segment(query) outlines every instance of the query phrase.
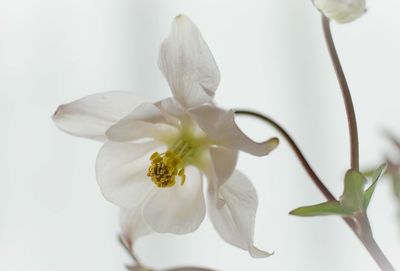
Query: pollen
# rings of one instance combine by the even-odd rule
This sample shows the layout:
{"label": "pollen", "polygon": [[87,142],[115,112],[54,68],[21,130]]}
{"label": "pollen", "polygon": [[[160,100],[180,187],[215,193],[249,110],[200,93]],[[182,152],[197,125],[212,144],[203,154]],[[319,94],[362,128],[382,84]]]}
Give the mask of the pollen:
{"label": "pollen", "polygon": [[172,151],[168,151],[160,154],[157,152],[153,153],[150,158],[151,164],[148,170],[147,175],[156,186],[160,188],[165,188],[175,186],[177,177],[180,177],[182,186],[185,183],[186,177],[184,173],[183,161],[180,155]]}

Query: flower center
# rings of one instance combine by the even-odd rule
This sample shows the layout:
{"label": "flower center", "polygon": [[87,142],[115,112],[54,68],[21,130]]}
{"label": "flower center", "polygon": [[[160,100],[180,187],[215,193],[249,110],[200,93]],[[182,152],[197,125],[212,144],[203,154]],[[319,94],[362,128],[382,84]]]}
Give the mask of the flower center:
{"label": "flower center", "polygon": [[182,186],[184,184],[186,179],[184,167],[187,163],[188,158],[193,154],[193,148],[185,141],[181,140],[174,144],[172,148],[168,149],[165,153],[161,153],[156,152],[152,154],[150,158],[151,164],[148,170],[147,175],[157,187],[162,188],[173,187],[176,183],[176,178],[180,176],[180,182]]}

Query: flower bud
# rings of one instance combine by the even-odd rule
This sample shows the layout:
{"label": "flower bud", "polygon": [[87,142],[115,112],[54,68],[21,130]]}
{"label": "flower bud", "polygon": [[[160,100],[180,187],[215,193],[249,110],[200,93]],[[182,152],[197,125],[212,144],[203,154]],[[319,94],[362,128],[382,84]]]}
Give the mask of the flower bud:
{"label": "flower bud", "polygon": [[366,4],[365,0],[312,0],[317,9],[323,14],[330,19],[335,21],[339,23],[347,23],[353,21],[358,18],[365,13],[366,8]]}

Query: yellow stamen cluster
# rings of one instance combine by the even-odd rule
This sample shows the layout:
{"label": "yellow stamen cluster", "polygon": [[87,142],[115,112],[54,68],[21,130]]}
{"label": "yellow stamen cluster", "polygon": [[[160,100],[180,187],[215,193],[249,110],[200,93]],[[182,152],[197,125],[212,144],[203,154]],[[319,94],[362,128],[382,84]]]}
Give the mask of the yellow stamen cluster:
{"label": "yellow stamen cluster", "polygon": [[162,188],[171,187],[176,184],[176,178],[178,175],[181,179],[181,186],[185,183],[186,178],[182,161],[181,157],[176,153],[172,151],[166,151],[168,152],[159,154],[158,152],[153,153],[150,158],[151,164],[148,170],[147,175],[157,187]]}

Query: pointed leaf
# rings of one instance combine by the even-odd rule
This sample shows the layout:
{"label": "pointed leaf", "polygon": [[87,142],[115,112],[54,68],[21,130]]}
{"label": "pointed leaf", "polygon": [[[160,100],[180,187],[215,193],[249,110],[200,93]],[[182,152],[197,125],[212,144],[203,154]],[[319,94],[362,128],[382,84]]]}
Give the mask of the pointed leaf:
{"label": "pointed leaf", "polygon": [[354,211],[363,209],[364,199],[364,190],[363,188],[366,181],[364,176],[360,172],[353,170],[348,170],[345,176],[345,185],[343,194],[340,198],[341,205],[348,209]]}
{"label": "pointed leaf", "polygon": [[304,217],[317,216],[336,215],[345,216],[352,215],[352,211],[345,208],[337,201],[329,201],[320,204],[302,207],[296,209],[290,212],[291,215],[301,216]]}
{"label": "pointed leaf", "polygon": [[385,170],[386,168],[386,164],[382,164],[377,170],[376,169],[372,176],[372,183],[369,188],[365,191],[364,196],[364,207],[365,211],[367,209],[370,202],[372,196],[376,187],[377,182]]}

